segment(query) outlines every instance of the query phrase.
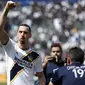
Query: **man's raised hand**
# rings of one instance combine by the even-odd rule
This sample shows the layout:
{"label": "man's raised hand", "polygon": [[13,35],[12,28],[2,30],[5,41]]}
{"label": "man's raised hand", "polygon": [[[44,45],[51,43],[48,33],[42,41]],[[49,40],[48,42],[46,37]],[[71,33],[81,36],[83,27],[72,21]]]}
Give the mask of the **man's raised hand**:
{"label": "man's raised hand", "polygon": [[15,2],[11,1],[7,1],[6,5],[6,9],[9,10],[14,9],[17,5]]}

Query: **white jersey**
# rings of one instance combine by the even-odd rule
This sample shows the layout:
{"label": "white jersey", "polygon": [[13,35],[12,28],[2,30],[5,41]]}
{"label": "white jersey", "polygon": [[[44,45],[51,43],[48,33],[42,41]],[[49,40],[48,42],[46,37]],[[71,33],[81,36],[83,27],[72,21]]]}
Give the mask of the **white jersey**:
{"label": "white jersey", "polygon": [[42,66],[41,58],[40,58],[38,54],[31,49],[24,51],[18,47],[17,42],[16,44],[13,40],[9,39],[9,43],[8,41],[7,45],[4,45],[4,49],[7,56],[9,57],[7,61],[8,70],[7,71],[7,85],[34,85],[33,76],[34,76],[34,72],[39,72],[43,71]]}

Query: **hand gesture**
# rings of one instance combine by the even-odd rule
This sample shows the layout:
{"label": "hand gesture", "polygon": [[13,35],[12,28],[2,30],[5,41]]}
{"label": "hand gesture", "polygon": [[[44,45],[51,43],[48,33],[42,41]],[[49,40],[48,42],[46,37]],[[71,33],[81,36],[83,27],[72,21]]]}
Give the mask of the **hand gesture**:
{"label": "hand gesture", "polygon": [[6,9],[9,10],[14,9],[17,5],[15,2],[11,1],[7,1],[6,5]]}
{"label": "hand gesture", "polygon": [[44,59],[43,63],[42,64],[43,68],[45,68],[49,61],[54,59],[52,58],[54,57],[49,56],[45,56]]}
{"label": "hand gesture", "polygon": [[44,62],[47,63],[49,62],[47,61],[53,60],[53,57],[49,56],[47,56],[44,58]]}

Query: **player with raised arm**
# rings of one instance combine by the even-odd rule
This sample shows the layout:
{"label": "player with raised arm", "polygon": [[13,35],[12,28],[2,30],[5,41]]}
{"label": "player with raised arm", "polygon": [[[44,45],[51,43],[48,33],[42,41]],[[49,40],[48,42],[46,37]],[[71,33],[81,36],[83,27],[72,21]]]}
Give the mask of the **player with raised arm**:
{"label": "player with raised arm", "polygon": [[39,85],[45,85],[45,78],[43,72],[42,64],[40,56],[34,51],[30,48],[29,47],[29,41],[28,41],[31,36],[31,29],[28,25],[24,24],[22,24],[19,26],[17,36],[18,34],[18,43],[15,43],[12,39],[8,37],[8,35],[4,29],[7,17],[8,14],[10,10],[14,9],[17,5],[16,3],[12,1],[8,1],[5,6],[0,16],[0,41],[3,46],[5,53],[8,57],[7,67],[8,65],[7,74],[7,85],[34,85],[33,79],[34,73],[35,71],[39,79]]}

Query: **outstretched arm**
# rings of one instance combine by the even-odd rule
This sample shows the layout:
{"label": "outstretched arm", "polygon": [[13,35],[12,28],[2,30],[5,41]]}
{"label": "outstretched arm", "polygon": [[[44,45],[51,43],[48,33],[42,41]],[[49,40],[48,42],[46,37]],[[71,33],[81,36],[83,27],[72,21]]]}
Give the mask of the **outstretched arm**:
{"label": "outstretched arm", "polygon": [[4,29],[5,25],[8,12],[12,9],[16,7],[16,3],[11,1],[8,1],[5,6],[0,16],[0,40],[2,44],[6,44],[7,43],[9,39],[7,34]]}

